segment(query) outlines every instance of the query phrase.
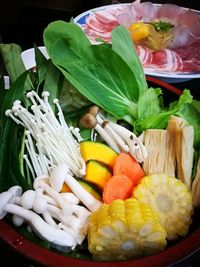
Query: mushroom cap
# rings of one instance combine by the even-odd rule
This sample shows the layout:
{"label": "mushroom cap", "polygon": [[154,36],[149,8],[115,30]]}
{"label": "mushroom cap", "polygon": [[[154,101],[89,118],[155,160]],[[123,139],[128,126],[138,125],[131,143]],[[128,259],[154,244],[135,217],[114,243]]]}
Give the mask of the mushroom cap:
{"label": "mushroom cap", "polygon": [[68,174],[69,170],[69,166],[66,164],[59,164],[58,166],[54,167],[50,175],[50,184],[53,189],[58,192],[60,192],[62,188],[64,182]]}
{"label": "mushroom cap", "polygon": [[22,217],[15,214],[12,216],[12,221],[14,225],[18,227],[22,225],[24,221],[24,219]]}
{"label": "mushroom cap", "polygon": [[7,212],[5,211],[4,210],[4,209],[8,203],[12,203],[14,199],[13,196],[12,192],[6,191],[7,192],[2,192],[0,195],[0,219],[2,219],[6,216]]}
{"label": "mushroom cap", "polygon": [[36,213],[41,214],[47,211],[47,200],[43,197],[39,197],[37,198],[36,198],[33,204],[33,209]]}
{"label": "mushroom cap", "polygon": [[21,206],[25,208],[26,209],[32,209],[34,201],[35,201],[36,196],[36,192],[33,190],[28,190],[24,192],[21,197]]}
{"label": "mushroom cap", "polygon": [[80,125],[86,128],[92,129],[93,127],[94,129],[97,124],[97,121],[95,116],[91,113],[86,113],[80,120]]}
{"label": "mushroom cap", "polygon": [[88,109],[88,113],[90,113],[94,116],[96,117],[100,110],[100,108],[98,106],[94,105],[92,106]]}
{"label": "mushroom cap", "polygon": [[33,187],[36,191],[39,187],[40,189],[40,183],[43,182],[49,185],[49,177],[46,175],[41,175],[37,177],[36,177],[33,183]]}
{"label": "mushroom cap", "polygon": [[14,186],[10,188],[9,189],[8,191],[12,193],[14,197],[20,197],[22,194],[22,187],[21,187],[17,185],[15,186]]}

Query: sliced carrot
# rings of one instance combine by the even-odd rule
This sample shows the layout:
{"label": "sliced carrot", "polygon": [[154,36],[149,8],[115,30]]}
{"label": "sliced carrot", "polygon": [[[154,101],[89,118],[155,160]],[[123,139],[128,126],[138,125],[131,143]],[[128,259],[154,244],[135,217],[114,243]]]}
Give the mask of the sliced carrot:
{"label": "sliced carrot", "polygon": [[134,186],[138,184],[141,178],[144,177],[144,172],[140,164],[129,154],[124,153],[120,153],[116,159],[115,162],[113,170],[113,175],[125,175],[132,181]]}
{"label": "sliced carrot", "polygon": [[104,186],[103,191],[103,202],[107,204],[110,204],[113,200],[117,199],[121,199],[123,200],[128,198],[131,196],[133,188],[133,184],[132,182],[127,176],[123,175],[116,175],[114,176],[113,176],[108,180]]}

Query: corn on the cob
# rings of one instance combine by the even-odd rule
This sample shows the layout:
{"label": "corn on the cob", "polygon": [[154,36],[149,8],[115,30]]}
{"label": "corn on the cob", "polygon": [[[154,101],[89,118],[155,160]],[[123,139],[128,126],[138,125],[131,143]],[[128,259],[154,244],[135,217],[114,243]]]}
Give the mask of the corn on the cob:
{"label": "corn on the cob", "polygon": [[192,221],[193,208],[192,203],[192,197],[185,184],[176,178],[165,175],[157,174],[142,178],[141,182],[136,188],[132,195],[143,203],[151,205],[157,212],[159,216],[161,222],[167,233],[167,240],[175,240],[180,236],[184,236],[188,233],[189,227]]}
{"label": "corn on the cob", "polygon": [[95,260],[124,260],[150,254],[163,250],[166,245],[166,232],[162,226],[156,212],[148,205],[144,204],[134,198],[130,198],[126,200],[115,200],[109,204],[104,204],[95,212],[91,215],[89,219],[88,238],[89,250],[92,254]]}

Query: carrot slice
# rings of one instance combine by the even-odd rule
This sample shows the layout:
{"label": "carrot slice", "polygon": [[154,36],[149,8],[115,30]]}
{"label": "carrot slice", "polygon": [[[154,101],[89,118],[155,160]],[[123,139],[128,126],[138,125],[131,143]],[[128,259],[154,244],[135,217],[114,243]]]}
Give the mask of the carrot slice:
{"label": "carrot slice", "polygon": [[131,196],[133,188],[133,184],[132,182],[127,176],[123,175],[116,175],[114,176],[113,176],[108,180],[104,186],[103,191],[103,202],[107,204],[110,204],[113,200],[117,199],[121,199],[123,200],[128,198]]}
{"label": "carrot slice", "polygon": [[115,162],[113,170],[113,175],[125,175],[132,181],[134,186],[138,184],[141,178],[144,177],[144,172],[140,164],[129,154],[124,153],[120,153],[116,159]]}

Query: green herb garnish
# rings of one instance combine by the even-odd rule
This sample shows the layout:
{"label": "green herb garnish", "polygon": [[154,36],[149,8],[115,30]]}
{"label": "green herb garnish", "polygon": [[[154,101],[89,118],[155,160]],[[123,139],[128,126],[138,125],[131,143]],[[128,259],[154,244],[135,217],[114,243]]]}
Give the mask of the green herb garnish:
{"label": "green herb garnish", "polygon": [[172,23],[164,21],[158,21],[150,23],[155,29],[157,32],[169,32],[175,25],[172,24]]}

